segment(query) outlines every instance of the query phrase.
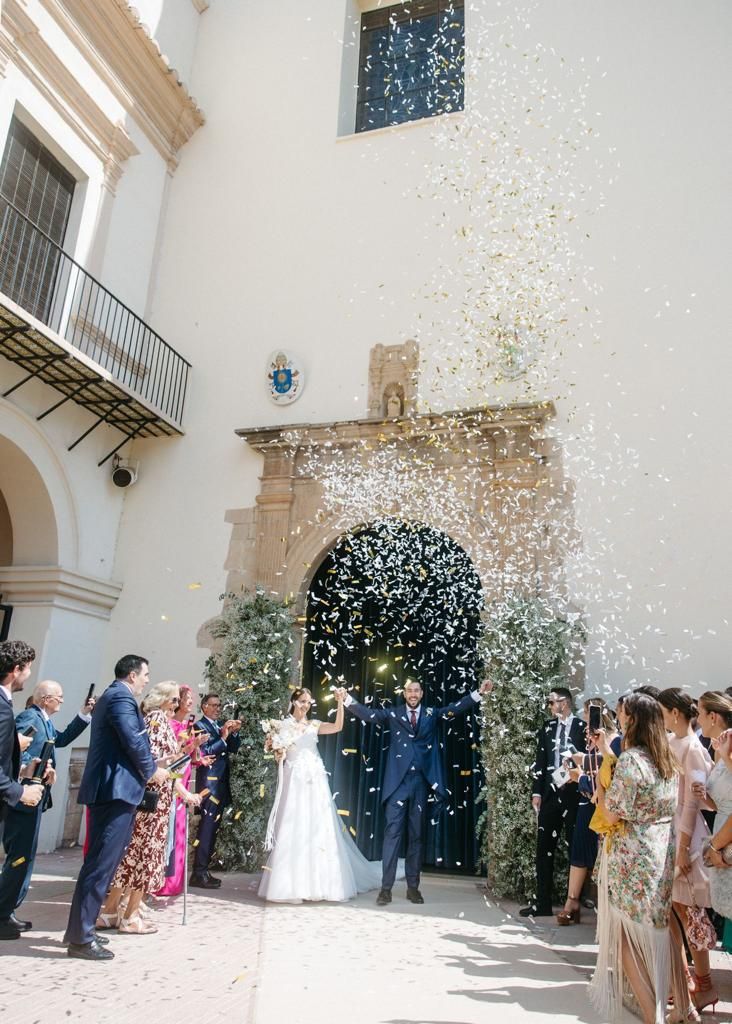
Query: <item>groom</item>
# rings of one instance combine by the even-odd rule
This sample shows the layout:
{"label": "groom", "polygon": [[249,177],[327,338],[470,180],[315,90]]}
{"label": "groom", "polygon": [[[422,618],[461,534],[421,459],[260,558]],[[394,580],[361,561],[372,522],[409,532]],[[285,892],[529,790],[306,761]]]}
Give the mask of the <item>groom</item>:
{"label": "groom", "polygon": [[479,689],[444,707],[427,707],[423,705],[423,691],[419,682],[409,680],[404,689],[405,705],[386,708],[369,708],[357,702],[342,688],[335,692],[342,694],[346,708],[362,722],[382,725],[388,738],[388,757],[382,795],[385,811],[382,887],[376,902],[382,906],[392,902],[391,891],[395,880],[399,850],[405,826],[407,834],[406,871],[408,901],[417,904],[424,903],[419,886],[428,798],[431,791],[439,800],[447,797],[437,732],[439,723],[465,714],[479,704],[481,695],[489,691],[492,684],[486,680]]}

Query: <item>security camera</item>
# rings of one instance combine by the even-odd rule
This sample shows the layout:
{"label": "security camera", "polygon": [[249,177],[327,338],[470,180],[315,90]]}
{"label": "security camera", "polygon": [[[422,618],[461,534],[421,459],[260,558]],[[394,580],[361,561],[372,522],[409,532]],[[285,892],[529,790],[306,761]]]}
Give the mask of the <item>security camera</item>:
{"label": "security camera", "polygon": [[126,488],[134,484],[138,478],[139,463],[117,457],[113,459],[112,472],[112,481],[116,487]]}

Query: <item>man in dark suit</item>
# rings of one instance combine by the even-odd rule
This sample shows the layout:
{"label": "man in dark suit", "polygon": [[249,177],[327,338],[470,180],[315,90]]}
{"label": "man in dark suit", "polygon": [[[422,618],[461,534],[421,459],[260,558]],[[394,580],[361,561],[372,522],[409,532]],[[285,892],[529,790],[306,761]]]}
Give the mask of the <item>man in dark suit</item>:
{"label": "man in dark suit", "polygon": [[237,719],[218,721],[223,702],[217,694],[208,694],[201,699],[202,718],[195,724],[194,730],[207,732],[208,738],[199,751],[205,759],[213,758],[212,763],[202,765],[197,769],[196,782],[196,792],[209,791],[201,803],[200,811],[201,815],[195,850],[193,869],[189,882],[190,886],[210,889],[220,887],[222,881],[209,873],[209,866],[214,850],[223,811],[231,802],[229,755],[235,754],[239,750],[241,721]]}
{"label": "man in dark suit", "polygon": [[568,688],[554,687],[547,700],[554,719],[538,729],[536,759],[533,768],[532,804],[538,824],[536,860],[537,894],[536,903],[519,910],[521,916],[553,916],[552,895],[555,854],[560,834],[564,831],[570,848],[579,798],[578,784],[568,781],[563,782],[562,764],[567,760],[561,754],[571,751],[586,751],[586,727],[584,721],[572,714],[572,694]]}
{"label": "man in dark suit", "polygon": [[[51,785],[47,785],[44,799],[35,807],[29,807],[19,802],[8,810],[3,836],[3,842],[6,858],[0,878],[0,920],[9,919],[23,931],[31,929],[31,922],[18,920],[15,913],[27,894],[30,883],[37,846],[42,813],[52,806]],[[50,718],[60,710],[63,703],[63,690],[59,683],[49,680],[38,683],[33,694],[33,703],[16,717],[16,729],[18,733],[34,728],[30,745],[21,755],[21,765],[30,765],[34,759],[40,756],[44,744],[49,740],[55,744],[50,763],[53,773],[45,780],[49,783],[55,782],[55,749],[70,745],[86,728],[91,719],[95,699],[84,705],[65,730],[59,733]]]}
{"label": "man in dark suit", "polygon": [[149,780],[163,785],[169,775],[165,769],[156,767],[143,718],[136,699],[143,691],[149,680],[148,660],[135,655],[126,655],[115,666],[115,679],[97,702],[92,722],[89,751],[77,801],[89,807],[89,848],[75,887],[65,938],[69,957],[91,960],[110,960],[114,954],[103,945],[95,931],[95,923],[113,877],[131,837],[135,814]]}
{"label": "man in dark suit", "polygon": [[427,707],[423,705],[423,691],[420,683],[409,680],[404,688],[405,705],[385,708],[370,708],[358,703],[343,688],[339,690],[349,711],[362,722],[381,725],[388,737],[387,763],[381,798],[385,808],[385,827],[382,857],[382,887],[376,901],[381,906],[391,902],[391,891],[395,880],[399,851],[405,826],[407,835],[406,869],[407,899],[416,904],[424,903],[419,887],[428,799],[431,792],[438,801],[448,796],[444,781],[444,772],[438,737],[438,727],[441,722],[467,713],[479,705],[481,695],[491,688],[490,682],[484,682],[479,689],[444,707]]}
{"label": "man in dark suit", "polygon": [[[23,641],[6,641],[0,644],[0,823],[4,823],[9,807],[16,805],[19,801],[30,808],[37,807],[45,790],[41,784],[22,786],[19,781],[21,748],[17,733],[12,703],[12,693],[21,691],[30,674],[35,656],[33,648]],[[11,919],[12,911],[5,917],[0,917],[0,940],[18,939],[22,929]]]}

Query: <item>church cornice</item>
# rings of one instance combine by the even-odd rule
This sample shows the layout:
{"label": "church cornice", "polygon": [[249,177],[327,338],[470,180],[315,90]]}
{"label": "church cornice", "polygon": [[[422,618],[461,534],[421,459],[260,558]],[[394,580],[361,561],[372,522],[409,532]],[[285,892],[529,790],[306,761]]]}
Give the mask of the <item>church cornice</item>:
{"label": "church cornice", "polygon": [[171,172],[177,166],[178,152],[204,122],[204,115],[150,33],[141,21],[135,7],[123,0],[40,0],[112,93],[142,129],[166,161]]}

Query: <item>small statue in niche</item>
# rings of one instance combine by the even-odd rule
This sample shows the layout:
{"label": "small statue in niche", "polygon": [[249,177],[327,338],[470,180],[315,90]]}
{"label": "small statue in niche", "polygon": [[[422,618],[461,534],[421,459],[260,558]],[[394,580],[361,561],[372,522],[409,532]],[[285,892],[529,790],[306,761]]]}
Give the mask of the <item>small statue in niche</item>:
{"label": "small statue in niche", "polygon": [[384,396],[384,414],[386,418],[397,418],[403,416],[404,410],[404,405],[403,396],[398,385],[392,384],[385,389]]}

